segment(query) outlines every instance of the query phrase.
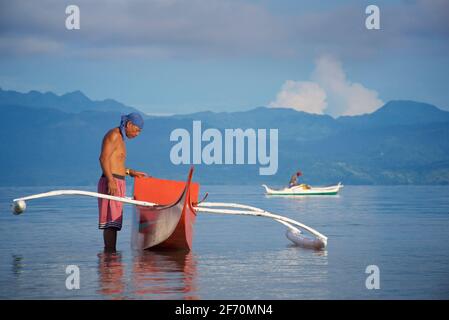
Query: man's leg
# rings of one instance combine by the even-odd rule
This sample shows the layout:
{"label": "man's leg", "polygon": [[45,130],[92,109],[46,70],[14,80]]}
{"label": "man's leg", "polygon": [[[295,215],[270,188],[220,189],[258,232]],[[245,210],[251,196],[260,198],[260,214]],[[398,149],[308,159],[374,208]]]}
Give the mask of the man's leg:
{"label": "man's leg", "polygon": [[105,228],[104,231],[103,236],[104,238],[105,252],[115,252],[116,250],[117,230],[118,229],[112,228]]}

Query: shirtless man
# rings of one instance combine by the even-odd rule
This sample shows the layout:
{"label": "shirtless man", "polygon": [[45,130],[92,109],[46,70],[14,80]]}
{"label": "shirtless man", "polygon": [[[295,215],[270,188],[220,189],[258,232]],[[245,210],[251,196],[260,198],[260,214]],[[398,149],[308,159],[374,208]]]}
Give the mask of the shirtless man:
{"label": "shirtless man", "polygon": [[[98,183],[98,193],[108,194],[121,197],[125,197],[125,176],[128,175],[132,177],[142,177],[147,175],[143,172],[136,171],[125,167],[126,151],[125,138],[133,139],[139,135],[143,127],[144,122],[141,116],[137,113],[132,113],[128,115],[122,116],[120,126],[109,130],[103,139],[100,158],[99,158],[103,174]],[[117,233],[122,227],[123,203],[105,199],[98,199],[99,213],[99,228],[104,230],[103,235],[105,247],[105,251],[116,251],[116,245]]]}
{"label": "shirtless man", "polygon": [[293,187],[294,186],[298,185],[298,177],[302,175],[303,174],[299,171],[297,172],[293,175],[292,176],[289,183],[289,188]]}

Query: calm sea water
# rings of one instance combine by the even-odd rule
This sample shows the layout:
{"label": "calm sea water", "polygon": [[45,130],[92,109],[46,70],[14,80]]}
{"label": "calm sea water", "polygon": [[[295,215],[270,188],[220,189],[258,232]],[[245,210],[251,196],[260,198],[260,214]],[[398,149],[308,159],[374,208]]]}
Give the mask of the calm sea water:
{"label": "calm sea water", "polygon": [[[97,228],[97,201],[91,198],[63,197],[30,201],[26,212],[20,216],[11,215],[9,206],[13,198],[59,188],[0,188],[0,298],[5,299],[338,299],[449,299],[449,187],[431,186],[395,186],[391,187],[345,186],[340,196],[299,198],[265,197],[260,186],[202,186],[202,192],[209,191],[208,201],[238,202],[256,206],[300,221],[329,236],[328,247],[323,251],[308,250],[293,246],[285,236],[285,227],[266,218],[199,214],[195,226],[194,249],[189,254],[144,252],[133,252],[130,247],[132,208],[126,205],[124,227],[119,234],[118,251],[115,255],[105,255],[102,250],[102,234]],[[380,271],[380,290],[368,290],[364,283],[368,276],[365,272],[367,265],[377,265]],[[80,272],[80,290],[66,290],[67,265],[78,265]],[[93,187],[73,187],[74,188],[95,191]]]}

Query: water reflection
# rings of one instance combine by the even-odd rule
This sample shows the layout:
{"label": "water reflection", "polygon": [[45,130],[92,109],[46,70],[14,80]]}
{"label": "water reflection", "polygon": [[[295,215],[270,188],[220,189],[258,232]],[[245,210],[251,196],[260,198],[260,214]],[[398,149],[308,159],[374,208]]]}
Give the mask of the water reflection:
{"label": "water reflection", "polygon": [[197,289],[196,285],[197,269],[197,264],[195,256],[191,252],[179,251],[136,251],[133,263],[133,275],[134,293],[136,296],[148,299],[156,298],[161,299],[185,299],[189,300],[200,299],[196,294]]}
{"label": "water reflection", "polygon": [[98,263],[99,285],[99,293],[100,293],[114,299],[119,299],[123,298],[124,291],[125,287],[124,276],[124,267],[122,261],[122,256],[121,252],[116,252],[112,253],[108,252],[103,252],[98,254],[99,259]]}
{"label": "water reflection", "polygon": [[304,248],[294,244],[289,244],[288,243],[287,248],[291,250],[292,253],[295,250],[302,252],[301,251],[308,253],[309,253],[313,256],[326,258],[326,265],[327,263],[328,252],[326,248],[316,249]]}
{"label": "water reflection", "polygon": [[[131,264],[131,282],[127,278],[125,270],[125,266],[129,266],[129,262],[122,262],[123,258],[121,252],[111,253],[102,252],[98,254],[99,259],[98,263],[99,293],[109,299],[123,299],[130,296],[139,299],[179,299],[194,300],[198,299],[196,282],[197,272],[197,264],[195,256],[191,252],[177,251],[134,251]],[[127,283],[130,287],[126,287]]]}
{"label": "water reflection", "polygon": [[263,196],[267,199],[290,199],[299,200],[318,199],[336,199],[340,198],[340,194],[334,195],[269,195],[266,194]]}
{"label": "water reflection", "polygon": [[[328,257],[328,251],[326,250],[320,249],[322,250],[314,250],[313,255],[319,257],[323,257],[327,258]],[[326,260],[326,265],[327,263],[327,259]]]}
{"label": "water reflection", "polygon": [[22,255],[18,255],[14,254],[12,256],[12,273],[16,276],[20,276],[21,272],[22,274],[23,264],[23,259]]}

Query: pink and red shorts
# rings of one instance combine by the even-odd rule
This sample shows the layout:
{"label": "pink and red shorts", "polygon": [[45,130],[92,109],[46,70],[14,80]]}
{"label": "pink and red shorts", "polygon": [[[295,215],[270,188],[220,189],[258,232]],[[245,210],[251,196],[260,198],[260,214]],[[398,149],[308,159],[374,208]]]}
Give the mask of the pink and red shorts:
{"label": "pink and red shorts", "polygon": [[[123,203],[117,201],[98,198],[99,216],[99,229],[114,228],[120,231],[122,227],[123,209]],[[117,194],[114,196],[125,197],[126,187],[125,177],[119,175],[113,174],[115,183],[117,184]],[[108,182],[106,177],[102,176],[98,183],[98,193],[108,194]]]}

